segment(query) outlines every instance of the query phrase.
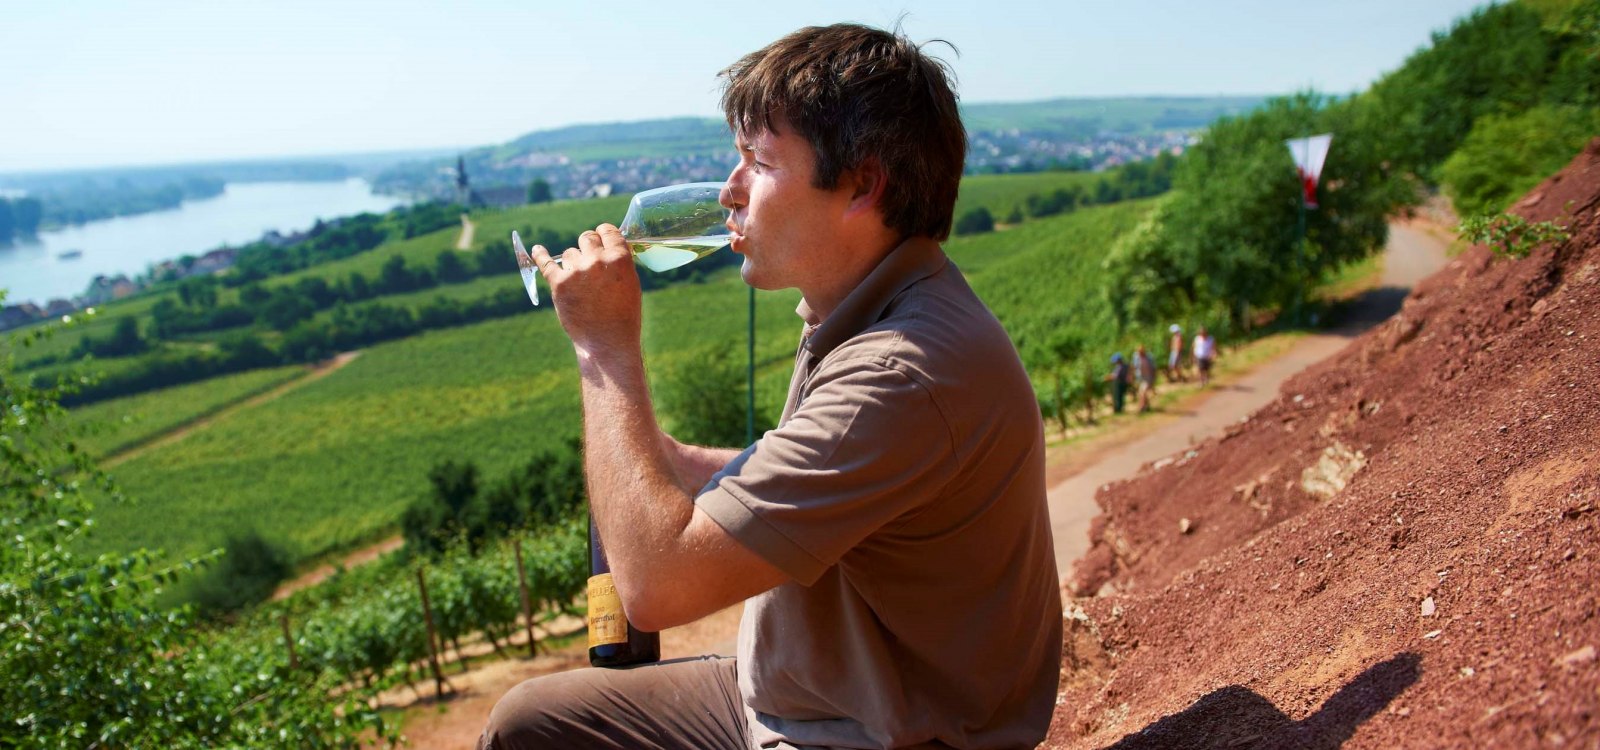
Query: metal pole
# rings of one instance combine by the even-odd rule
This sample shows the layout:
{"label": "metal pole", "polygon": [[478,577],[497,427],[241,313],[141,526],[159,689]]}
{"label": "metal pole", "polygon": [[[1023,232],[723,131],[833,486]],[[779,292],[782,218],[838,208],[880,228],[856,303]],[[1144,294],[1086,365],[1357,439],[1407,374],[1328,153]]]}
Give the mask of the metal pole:
{"label": "metal pole", "polygon": [[754,415],[755,403],[755,287],[748,287],[748,355],[747,378],[747,432],[746,447],[754,443],[755,419]]}
{"label": "metal pole", "polygon": [[1306,209],[1302,183],[1299,191],[1298,232],[1298,240],[1296,261],[1297,271],[1301,273],[1302,277],[1296,285],[1295,308],[1294,318],[1296,326],[1303,325],[1305,321],[1304,316],[1305,253],[1306,229]]}
{"label": "metal pole", "polygon": [[[1304,193],[1305,175],[1300,175],[1299,196],[1297,252],[1296,262],[1297,270],[1302,276],[1296,286],[1296,301],[1295,322],[1297,326],[1305,324],[1304,308],[1305,260],[1306,219],[1306,197]],[[1303,151],[1301,163],[1309,165],[1310,140],[1308,136],[1303,142]]]}

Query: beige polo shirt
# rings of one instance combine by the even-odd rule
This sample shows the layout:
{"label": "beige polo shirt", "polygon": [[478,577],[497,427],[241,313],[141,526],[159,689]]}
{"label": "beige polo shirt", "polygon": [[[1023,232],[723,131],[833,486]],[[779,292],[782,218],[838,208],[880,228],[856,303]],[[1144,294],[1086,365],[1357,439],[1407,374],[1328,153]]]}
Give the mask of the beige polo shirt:
{"label": "beige polo shirt", "polygon": [[1006,333],[934,240],[912,239],[893,250],[826,321],[806,327],[781,424],[714,476],[695,502],[728,532],[794,580],[747,601],[738,646],[739,683],[757,746],[888,747],[1032,748],[1045,736],[1055,701],[1062,635],[1062,612],[1046,503],[1042,422],[1030,382]]}

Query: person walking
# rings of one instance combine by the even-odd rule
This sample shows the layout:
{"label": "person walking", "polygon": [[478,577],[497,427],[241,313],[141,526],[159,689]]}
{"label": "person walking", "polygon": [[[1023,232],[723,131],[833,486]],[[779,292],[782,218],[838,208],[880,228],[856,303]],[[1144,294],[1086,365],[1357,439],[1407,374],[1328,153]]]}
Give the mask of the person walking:
{"label": "person walking", "polygon": [[1126,393],[1130,384],[1130,370],[1121,352],[1111,355],[1112,371],[1103,378],[1112,384],[1112,396],[1113,412],[1117,414],[1123,413]]}
{"label": "person walking", "polygon": [[1168,355],[1166,372],[1169,382],[1183,382],[1185,378],[1182,365],[1183,352],[1185,347],[1183,333],[1181,326],[1173,323],[1169,328]]}
{"label": "person walking", "polygon": [[1150,403],[1153,395],[1156,377],[1156,365],[1143,344],[1136,345],[1133,360],[1133,373],[1137,388],[1137,399],[1140,413],[1146,413],[1150,408]]}
{"label": "person walking", "polygon": [[1216,343],[1214,338],[1207,332],[1206,327],[1202,326],[1197,329],[1197,333],[1194,339],[1193,352],[1199,374],[1201,388],[1209,384],[1211,372],[1216,355]]}

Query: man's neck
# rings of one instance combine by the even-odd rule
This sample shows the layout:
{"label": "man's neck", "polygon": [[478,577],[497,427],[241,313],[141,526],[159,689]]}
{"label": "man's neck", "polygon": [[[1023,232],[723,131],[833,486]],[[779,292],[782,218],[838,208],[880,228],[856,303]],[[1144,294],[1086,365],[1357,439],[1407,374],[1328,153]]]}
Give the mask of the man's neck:
{"label": "man's neck", "polygon": [[848,261],[827,277],[801,288],[804,303],[809,312],[806,323],[817,325],[826,319],[866,278],[881,262],[903,242],[902,238],[885,234],[861,251],[842,254]]}

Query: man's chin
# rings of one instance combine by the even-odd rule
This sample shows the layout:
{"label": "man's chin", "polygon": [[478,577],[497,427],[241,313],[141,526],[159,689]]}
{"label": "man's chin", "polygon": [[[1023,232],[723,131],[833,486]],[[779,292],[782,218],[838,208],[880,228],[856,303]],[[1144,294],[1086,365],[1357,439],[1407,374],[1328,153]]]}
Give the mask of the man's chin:
{"label": "man's chin", "polygon": [[744,256],[742,262],[740,271],[742,280],[749,286],[757,289],[768,290],[762,283],[761,275],[749,256]]}

